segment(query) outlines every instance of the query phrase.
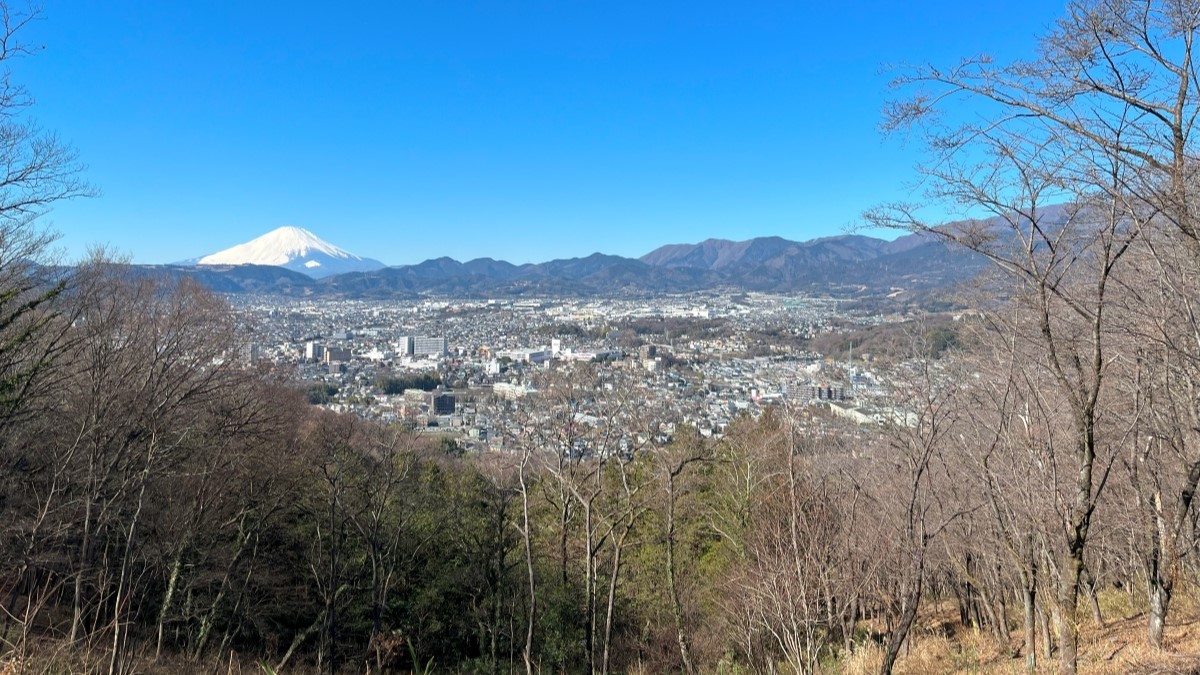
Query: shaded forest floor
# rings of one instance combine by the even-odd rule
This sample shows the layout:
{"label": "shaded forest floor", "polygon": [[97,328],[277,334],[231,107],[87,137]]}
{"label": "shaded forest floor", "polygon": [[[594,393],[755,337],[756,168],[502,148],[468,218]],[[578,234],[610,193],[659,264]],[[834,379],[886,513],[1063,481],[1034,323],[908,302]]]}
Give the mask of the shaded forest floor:
{"label": "shaded forest floor", "polygon": [[[1128,594],[1111,592],[1101,594],[1100,603],[1105,621],[1103,627],[1087,617],[1081,631],[1079,672],[1092,675],[1200,675],[1200,600],[1190,588],[1187,595],[1178,595],[1165,634],[1165,647],[1161,651],[1148,645],[1146,614],[1131,605]],[[1026,642],[1023,630],[1013,631],[1008,645],[1004,645],[988,632],[962,625],[953,606],[947,603],[925,611],[920,618],[919,632],[906,654],[902,654],[894,671],[899,675],[955,674],[1014,675],[1025,673]],[[877,674],[883,654],[882,648],[873,646],[850,655],[829,672],[845,675]],[[1037,673],[1057,673],[1057,655],[1056,651],[1048,662],[1038,653]]]}
{"label": "shaded forest floor", "polygon": [[[1166,632],[1165,648],[1159,651],[1147,645],[1146,613],[1135,607],[1126,593],[1109,592],[1102,595],[1100,604],[1105,621],[1103,626],[1088,618],[1082,628],[1080,651],[1080,674],[1093,675],[1200,675],[1200,594],[1190,588],[1177,596]],[[913,640],[896,665],[895,675],[975,674],[992,675],[1025,673],[1026,646],[1023,631],[1014,630],[1007,645],[1001,643],[989,632],[962,625],[952,603],[942,603],[922,611]],[[60,641],[43,641],[25,659],[16,659],[12,653],[0,658],[0,675],[85,673],[108,672],[108,658],[104,650],[69,649]],[[132,665],[132,672],[154,675],[173,673],[210,673],[214,675],[260,675],[268,673],[252,655],[231,654],[198,662],[167,654],[155,661],[146,650]],[[871,644],[826,667],[827,675],[872,675],[878,673],[883,654],[882,647]],[[1057,653],[1048,661],[1039,654],[1037,673],[1057,673]],[[317,673],[313,664],[299,664],[279,673]],[[341,672],[361,672],[357,668],[346,667]],[[434,663],[429,671],[440,672]]]}

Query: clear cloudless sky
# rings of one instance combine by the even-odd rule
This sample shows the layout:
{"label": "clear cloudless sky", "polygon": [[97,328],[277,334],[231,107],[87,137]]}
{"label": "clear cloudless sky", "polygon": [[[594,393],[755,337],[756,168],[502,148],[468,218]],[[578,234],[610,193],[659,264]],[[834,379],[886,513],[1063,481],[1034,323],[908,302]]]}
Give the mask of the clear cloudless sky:
{"label": "clear cloudless sky", "polygon": [[775,235],[796,239],[840,234],[873,204],[908,197],[916,150],[877,131],[891,62],[951,63],[982,51],[1003,59],[1032,55],[1036,40],[1063,10],[1061,1],[984,2],[900,0],[757,2],[570,0],[415,1],[45,0],[42,16],[22,37],[45,50],[11,63],[14,80],[27,85],[37,102],[31,114],[77,149],[100,196],[57,205],[47,219],[70,257],[100,243],[141,263],[165,263],[215,252],[283,225],[299,225],[352,252],[398,265],[446,255],[462,260],[486,256],[522,263],[601,252],[637,257],[662,244]]}

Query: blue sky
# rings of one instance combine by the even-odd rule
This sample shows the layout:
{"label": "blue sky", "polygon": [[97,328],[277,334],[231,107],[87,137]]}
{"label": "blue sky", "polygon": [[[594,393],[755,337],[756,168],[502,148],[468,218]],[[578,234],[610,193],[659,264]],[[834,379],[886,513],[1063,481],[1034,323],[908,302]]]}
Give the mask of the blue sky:
{"label": "blue sky", "polygon": [[690,2],[554,1],[304,2],[45,0],[43,16],[24,36],[45,50],[13,63],[14,79],[32,90],[37,120],[77,148],[100,197],[58,205],[48,218],[69,257],[100,243],[143,263],[164,263],[217,251],[282,225],[299,225],[352,252],[400,265],[445,255],[465,260],[486,255],[519,263],[600,252],[636,256],[667,243],[774,235],[797,239],[839,234],[873,204],[908,197],[915,150],[876,131],[891,62],[949,62],[984,51],[1005,59],[1030,54],[1035,40],[1063,9],[1059,2]]}

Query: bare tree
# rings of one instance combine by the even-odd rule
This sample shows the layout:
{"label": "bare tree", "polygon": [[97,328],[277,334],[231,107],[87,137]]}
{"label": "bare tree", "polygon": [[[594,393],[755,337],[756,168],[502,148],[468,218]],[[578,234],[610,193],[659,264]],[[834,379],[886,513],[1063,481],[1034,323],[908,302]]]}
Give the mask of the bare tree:
{"label": "bare tree", "polygon": [[[1110,283],[1133,244],[1173,199],[1163,186],[1184,184],[1176,180],[1192,115],[1181,109],[1190,99],[1190,73],[1174,72],[1158,40],[1182,39],[1189,60],[1192,25],[1183,15],[1185,3],[1072,2],[1066,18],[1043,40],[1038,61],[999,66],[984,58],[968,60],[949,70],[922,66],[902,73],[896,84],[916,91],[888,110],[887,127],[917,129],[933,157],[920,170],[929,196],[940,203],[961,207],[969,214],[991,216],[938,226],[928,224],[911,205],[891,205],[869,214],[875,222],[922,232],[970,249],[995,263],[1015,283],[1010,293],[1029,312],[1032,323],[1023,338],[1037,345],[1036,357],[1053,377],[1057,394],[1069,405],[1073,479],[1061,482],[1061,577],[1055,606],[1061,643],[1060,660],[1063,672],[1076,672],[1078,630],[1077,603],[1085,572],[1085,552],[1093,516],[1112,463],[1112,450],[1097,434],[1112,334]],[[1141,73],[1147,58],[1160,69],[1152,74],[1179,82],[1167,102],[1147,100],[1147,95],[1163,96],[1163,82]],[[972,111],[965,123],[952,106],[962,104]]]}
{"label": "bare tree", "polygon": [[62,306],[54,301],[69,287],[69,273],[52,266],[51,250],[54,234],[39,225],[39,219],[58,201],[94,194],[94,190],[79,177],[84,169],[75,151],[50,132],[42,130],[28,113],[34,101],[27,90],[13,79],[12,62],[35,51],[23,38],[40,13],[36,10],[14,11],[7,2],[0,2],[0,442],[10,420],[22,411],[33,387],[46,377],[49,367],[64,350],[62,323],[53,321]]}
{"label": "bare tree", "polygon": [[[750,510],[746,515],[754,524],[738,533],[737,549],[744,552],[743,564],[734,577],[727,611],[744,620],[742,630],[748,634],[742,645],[747,660],[768,670],[779,655],[798,673],[818,673],[822,660],[851,642],[862,596],[880,565],[879,557],[869,555],[859,538],[865,528],[867,498],[852,476],[854,460],[840,443],[807,435],[797,412],[788,407],[764,416],[755,426],[753,435],[734,438],[730,444],[756,454],[758,463],[772,468],[757,484],[746,483],[745,464],[737,467],[735,490],[752,489]],[[732,533],[736,526],[726,523],[721,530]],[[765,644],[757,659],[754,651],[759,643]]]}
{"label": "bare tree", "polygon": [[677,438],[670,447],[660,449],[654,457],[662,498],[663,543],[665,548],[664,574],[676,641],[684,671],[689,674],[696,672],[696,667],[693,659],[690,635],[691,625],[685,621],[683,595],[681,585],[679,555],[679,503],[686,490],[685,486],[690,470],[701,464],[712,461],[714,453],[711,445],[694,433],[688,436]]}
{"label": "bare tree", "polygon": [[1125,339],[1116,388],[1131,415],[1126,423],[1133,429],[1128,451],[1122,461],[1142,518],[1135,521],[1141,525],[1149,610],[1148,636],[1152,645],[1161,648],[1172,598],[1189,545],[1187,523],[1200,482],[1200,410],[1195,383],[1200,376],[1200,321],[1195,304],[1200,261],[1187,238],[1174,229],[1150,231],[1136,250],[1124,275],[1120,278],[1123,295],[1117,309]]}
{"label": "bare tree", "polygon": [[[887,621],[885,649],[880,671],[884,675],[891,673],[901,649],[909,638],[927,585],[929,562],[938,539],[951,524],[978,506],[948,478],[949,436],[954,427],[957,408],[953,405],[961,379],[957,372],[948,372],[929,358],[918,357],[911,360],[892,376],[891,386],[896,406],[887,414],[888,432],[879,447],[871,451],[872,459],[868,471],[873,506],[879,515],[877,536],[880,546],[884,547],[894,567],[880,573],[880,591]],[[928,354],[918,338],[912,351],[914,355]]]}

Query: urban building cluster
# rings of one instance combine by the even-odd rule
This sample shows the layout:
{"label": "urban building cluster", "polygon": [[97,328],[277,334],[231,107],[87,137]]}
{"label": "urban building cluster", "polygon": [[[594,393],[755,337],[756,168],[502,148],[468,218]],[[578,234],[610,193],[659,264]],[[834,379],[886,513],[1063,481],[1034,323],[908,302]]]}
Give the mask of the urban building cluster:
{"label": "urban building cluster", "polygon": [[293,301],[248,297],[235,298],[235,307],[247,317],[250,358],[294,371],[295,379],[314,392],[313,402],[334,409],[449,436],[467,450],[502,449],[506,439],[547,421],[543,413],[561,399],[564,383],[573,385],[573,421],[592,427],[620,416],[622,448],[669,440],[684,424],[704,436],[719,437],[739,415],[757,416],[770,407],[788,406],[815,420],[828,420],[829,428],[894,423],[906,423],[912,414],[885,403],[887,388],[869,353],[821,354],[803,348],[809,338],[844,327],[887,322],[897,317],[857,316],[841,310],[836,300],[761,294],[720,295],[716,293],[646,299],[610,300],[428,300],[415,303],[358,301]]}

